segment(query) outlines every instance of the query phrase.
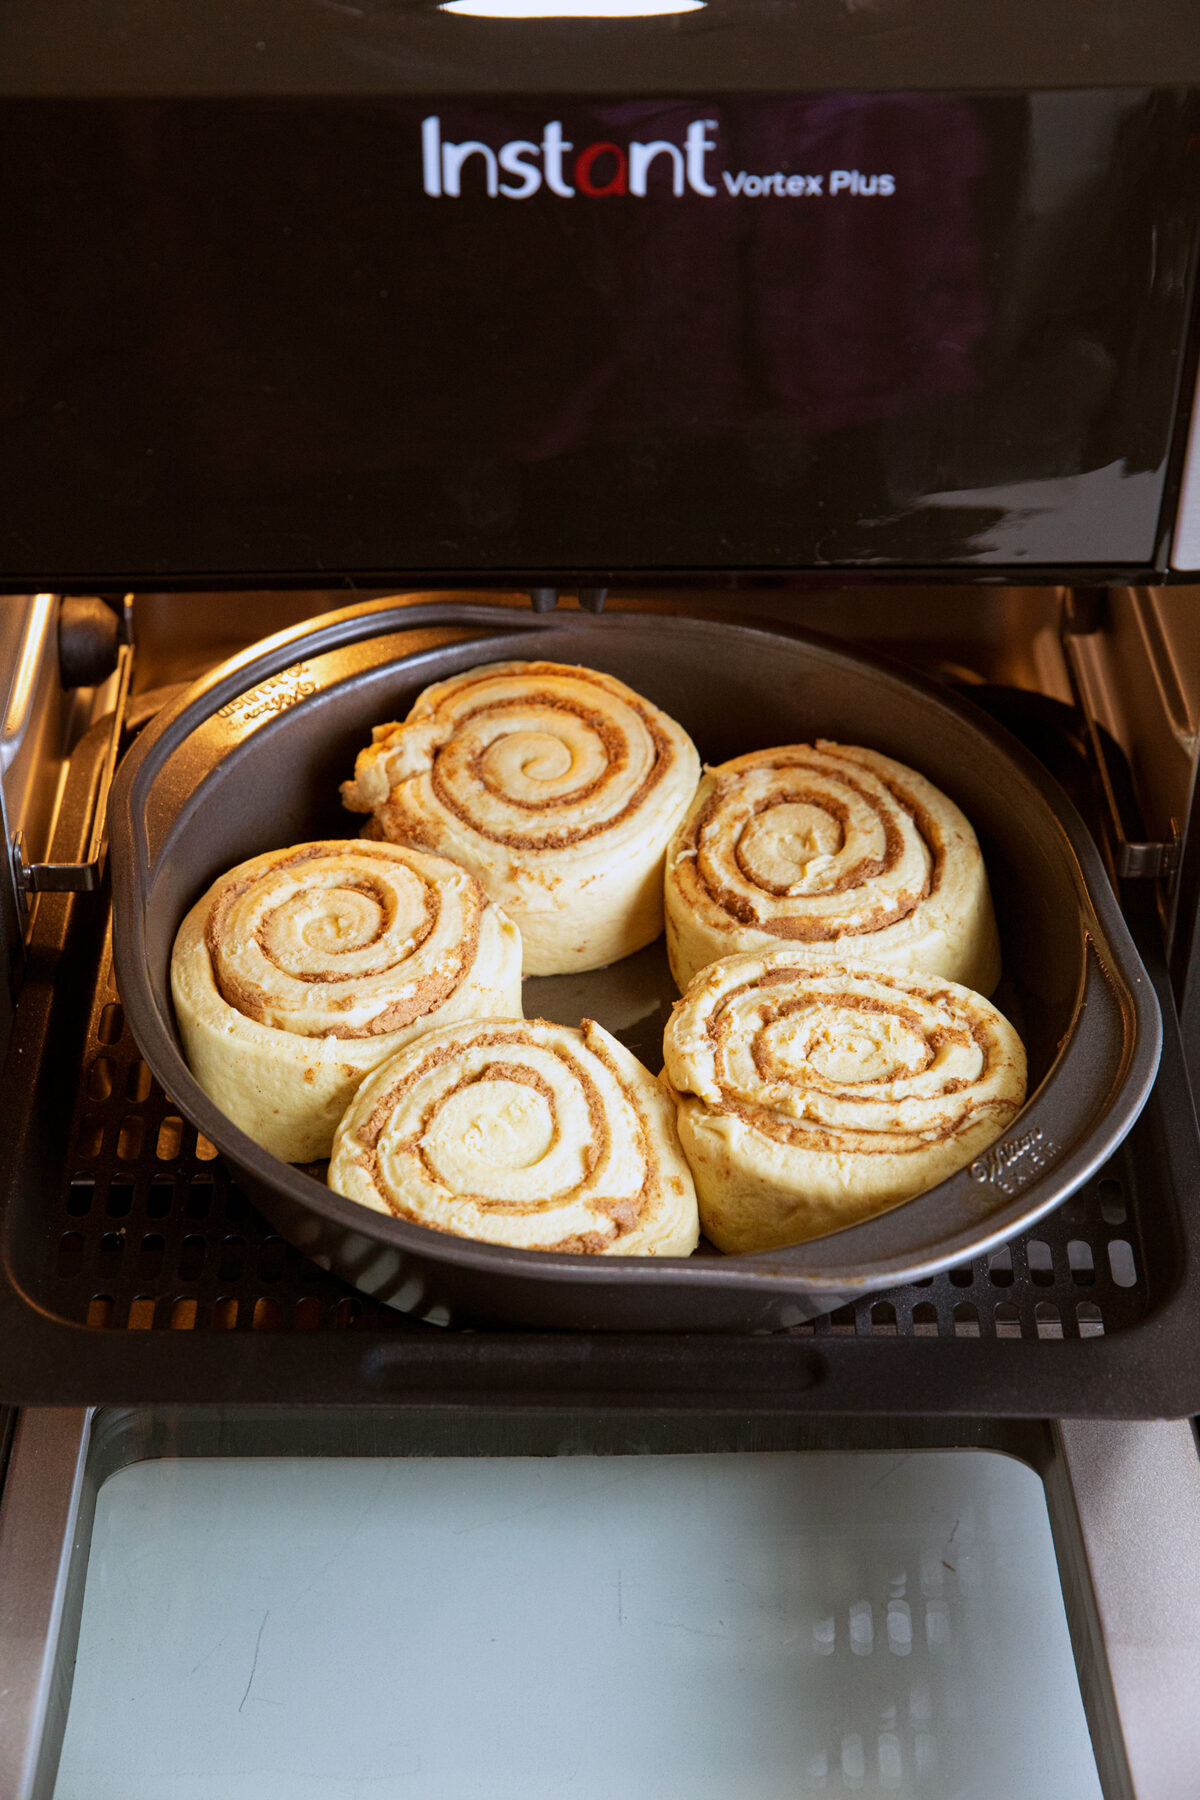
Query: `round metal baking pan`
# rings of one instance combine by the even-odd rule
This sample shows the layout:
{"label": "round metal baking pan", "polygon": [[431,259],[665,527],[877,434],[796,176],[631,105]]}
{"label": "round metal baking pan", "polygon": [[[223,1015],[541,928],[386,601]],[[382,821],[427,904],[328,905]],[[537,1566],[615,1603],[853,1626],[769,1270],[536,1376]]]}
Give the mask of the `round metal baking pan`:
{"label": "round metal baking pan", "polygon": [[[1162,1032],[1156,1002],[1089,834],[1061,790],[1022,746],[965,703],[913,675],[812,636],[739,623],[630,613],[537,615],[513,607],[421,598],[358,605],[280,634],[224,665],[174,699],[139,736],[120,769],[109,804],[116,975],[132,1030],[151,1069],[185,1114],[228,1157],[261,1210],[303,1251],[371,1294],[430,1319],[503,1319],[541,1326],[633,1330],[773,1329],[793,1325],[868,1292],[924,1277],[993,1249],[1068,1197],[1103,1161],[1134,1123],[1155,1076]],[[337,795],[374,723],[403,716],[423,687],[467,667],[514,656],[580,663],[614,673],[682,722],[708,763],[759,747],[825,737],[874,747],[916,767],[958,802],[979,832],[1000,921],[1006,975],[997,999],[1026,1038],[1031,1096],[1017,1121],[983,1157],[927,1193],[872,1220],[791,1249],[748,1256],[647,1259],[525,1252],[459,1239],[364,1210],[265,1152],[223,1116],[192,1079],[180,1050],[168,991],[171,946],[183,914],[217,875],[254,853],[319,836],[353,836],[358,822],[342,811]],[[652,1067],[672,992],[660,948],[589,976],[528,982],[525,1011],[575,1023],[585,1011],[610,1026]]]}

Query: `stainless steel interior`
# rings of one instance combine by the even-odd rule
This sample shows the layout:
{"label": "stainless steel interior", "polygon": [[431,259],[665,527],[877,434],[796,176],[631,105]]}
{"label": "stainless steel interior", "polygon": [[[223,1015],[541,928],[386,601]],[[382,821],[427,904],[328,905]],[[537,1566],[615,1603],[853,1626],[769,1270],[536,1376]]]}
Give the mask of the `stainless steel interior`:
{"label": "stainless steel interior", "polygon": [[21,969],[22,949],[36,910],[18,892],[13,873],[13,856],[17,845],[31,861],[45,855],[51,839],[68,755],[90,722],[111,705],[110,687],[65,690],[58,677],[59,600],[48,594],[0,597],[0,838],[6,851],[0,870],[0,1056],[6,1043]]}
{"label": "stainless steel interior", "polygon": [[[685,590],[664,587],[636,590],[638,608],[699,614],[736,612],[748,618],[774,618],[880,650],[922,670],[971,681],[1003,682],[1069,699],[1069,683],[1058,642],[1062,590],[1044,587],[813,586],[802,590],[766,583],[733,591],[720,587]],[[337,590],[297,593],[270,591],[244,593],[138,594],[132,604],[138,654],[135,693],[193,679],[252,642],[352,601],[381,597],[387,590]],[[567,590],[560,604],[575,607],[575,597]]]}

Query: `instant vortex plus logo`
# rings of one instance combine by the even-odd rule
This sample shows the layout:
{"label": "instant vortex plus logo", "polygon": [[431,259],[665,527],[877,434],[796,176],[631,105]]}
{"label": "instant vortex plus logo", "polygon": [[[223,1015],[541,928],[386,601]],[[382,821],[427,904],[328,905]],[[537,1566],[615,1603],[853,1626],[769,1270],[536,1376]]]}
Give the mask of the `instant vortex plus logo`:
{"label": "instant vortex plus logo", "polygon": [[563,199],[692,195],[708,199],[723,193],[736,197],[889,197],[897,191],[893,174],[844,169],[799,172],[779,169],[764,171],[721,168],[717,120],[699,117],[688,124],[680,141],[664,138],[620,142],[603,138],[580,146],[566,136],[561,120],[545,122],[539,140],[515,138],[495,146],[474,137],[455,142],[445,138],[439,114],[422,120],[423,188],[429,197],[457,199],[466,194],[525,201],[543,189]]}

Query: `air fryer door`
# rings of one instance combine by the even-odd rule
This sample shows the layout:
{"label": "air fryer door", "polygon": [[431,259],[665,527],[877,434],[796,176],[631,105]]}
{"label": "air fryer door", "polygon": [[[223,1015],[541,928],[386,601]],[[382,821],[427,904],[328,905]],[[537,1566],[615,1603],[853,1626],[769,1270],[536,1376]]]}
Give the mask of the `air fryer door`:
{"label": "air fryer door", "polygon": [[145,1409],[23,1415],[0,1517],[0,1648],[7,1674],[0,1786],[16,1800],[345,1800],[362,1795],[515,1800],[856,1796],[1166,1800],[1192,1791],[1200,1684],[1194,1545],[1200,1532],[1200,1471],[1190,1426],[945,1428],[918,1425],[811,1428],[692,1413],[437,1411]]}

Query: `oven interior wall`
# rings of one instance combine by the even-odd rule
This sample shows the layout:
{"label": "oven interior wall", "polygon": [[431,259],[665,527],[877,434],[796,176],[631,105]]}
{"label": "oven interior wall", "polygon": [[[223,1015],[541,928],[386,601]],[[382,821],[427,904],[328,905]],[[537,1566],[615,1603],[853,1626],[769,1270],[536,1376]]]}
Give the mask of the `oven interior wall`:
{"label": "oven interior wall", "polygon": [[[775,621],[804,630],[825,632],[951,680],[1008,684],[1068,700],[1066,673],[1056,641],[1063,590],[1054,587],[922,586],[897,584],[792,587],[773,584],[686,589],[643,586],[609,591],[607,606]],[[138,653],[135,690],[144,691],[195,678],[226,657],[268,635],[344,605],[399,590],[340,590],[293,592],[270,591],[197,594],[137,594],[132,602]],[[566,589],[561,604],[577,606],[575,594]]]}

